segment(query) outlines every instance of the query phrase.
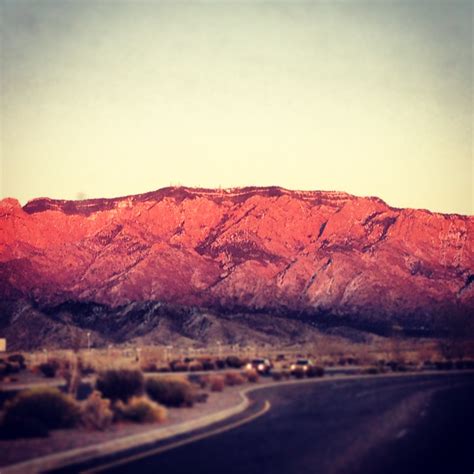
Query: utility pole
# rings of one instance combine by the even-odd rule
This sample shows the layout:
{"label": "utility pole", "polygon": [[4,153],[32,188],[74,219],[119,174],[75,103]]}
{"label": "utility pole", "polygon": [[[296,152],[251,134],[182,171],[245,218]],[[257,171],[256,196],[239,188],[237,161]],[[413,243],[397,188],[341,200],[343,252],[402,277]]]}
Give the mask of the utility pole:
{"label": "utility pole", "polygon": [[165,347],[166,353],[165,358],[166,356],[166,362],[169,363],[170,361],[171,351],[173,347],[172,345],[168,345],[166,346]]}

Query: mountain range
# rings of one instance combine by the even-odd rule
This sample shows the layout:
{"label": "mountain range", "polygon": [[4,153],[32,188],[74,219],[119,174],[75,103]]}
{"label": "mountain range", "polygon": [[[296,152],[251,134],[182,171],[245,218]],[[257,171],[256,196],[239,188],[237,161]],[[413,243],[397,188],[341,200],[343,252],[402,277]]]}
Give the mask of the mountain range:
{"label": "mountain range", "polygon": [[0,329],[15,347],[39,348],[46,340],[65,345],[72,328],[93,331],[98,345],[146,336],[161,342],[175,338],[206,341],[218,336],[232,342],[242,342],[245,327],[250,338],[290,338],[314,327],[346,327],[383,334],[396,326],[409,333],[429,333],[453,314],[473,314],[474,304],[474,269],[473,246],[474,217],[391,207],[377,197],[358,197],[340,192],[292,191],[278,187],[252,187],[232,189],[206,189],[171,187],[149,193],[119,198],[72,201],[38,198],[22,207],[17,200],[9,198],[0,201]]}

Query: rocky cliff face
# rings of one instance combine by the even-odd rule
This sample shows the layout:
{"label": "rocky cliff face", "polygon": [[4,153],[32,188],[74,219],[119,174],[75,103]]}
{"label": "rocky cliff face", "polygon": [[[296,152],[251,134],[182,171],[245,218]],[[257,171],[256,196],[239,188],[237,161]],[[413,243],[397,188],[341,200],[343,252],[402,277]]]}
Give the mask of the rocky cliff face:
{"label": "rocky cliff face", "polygon": [[13,198],[0,201],[0,298],[4,301],[26,300],[41,308],[58,306],[65,302],[89,302],[115,308],[138,302],[156,302],[228,312],[239,311],[273,313],[315,320],[319,318],[366,323],[387,322],[413,328],[428,327],[440,314],[452,311],[470,312],[474,309],[473,217],[432,213],[424,210],[393,209],[377,198],[361,198],[338,192],[295,192],[276,187],[227,190],[194,189],[178,187],[130,197],[79,201],[35,199],[22,208]]}

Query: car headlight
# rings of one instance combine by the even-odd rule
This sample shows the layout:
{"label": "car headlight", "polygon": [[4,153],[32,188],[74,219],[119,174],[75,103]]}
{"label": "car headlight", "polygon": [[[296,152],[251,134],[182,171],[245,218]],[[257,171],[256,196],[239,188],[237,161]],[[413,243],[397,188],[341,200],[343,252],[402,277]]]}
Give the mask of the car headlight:
{"label": "car headlight", "polygon": [[295,370],[296,369],[296,365],[292,364],[290,367],[291,370]]}
{"label": "car headlight", "polygon": [[263,370],[265,369],[265,365],[263,364],[259,364],[258,366],[258,370]]}
{"label": "car headlight", "polygon": [[252,364],[251,363],[247,363],[246,368],[250,370],[251,368],[252,370]]}
{"label": "car headlight", "polygon": [[306,371],[308,370],[308,366],[304,365],[306,366],[303,366],[303,370]]}

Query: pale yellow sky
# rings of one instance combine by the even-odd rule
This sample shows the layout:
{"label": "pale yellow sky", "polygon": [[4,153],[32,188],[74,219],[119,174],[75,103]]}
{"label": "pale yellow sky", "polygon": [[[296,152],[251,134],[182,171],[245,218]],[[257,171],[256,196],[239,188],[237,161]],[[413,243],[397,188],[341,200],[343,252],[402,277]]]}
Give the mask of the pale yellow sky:
{"label": "pale yellow sky", "polygon": [[427,208],[436,211],[472,214],[474,210],[472,149],[473,90],[472,2],[394,1],[289,2],[233,2],[40,1],[0,0],[1,22],[1,196],[13,196],[24,202],[38,196],[73,199],[82,193],[89,197],[106,197],[145,192],[173,184],[204,187],[262,185],[278,185],[295,189],[338,190],[360,195],[377,195],[393,206]]}

